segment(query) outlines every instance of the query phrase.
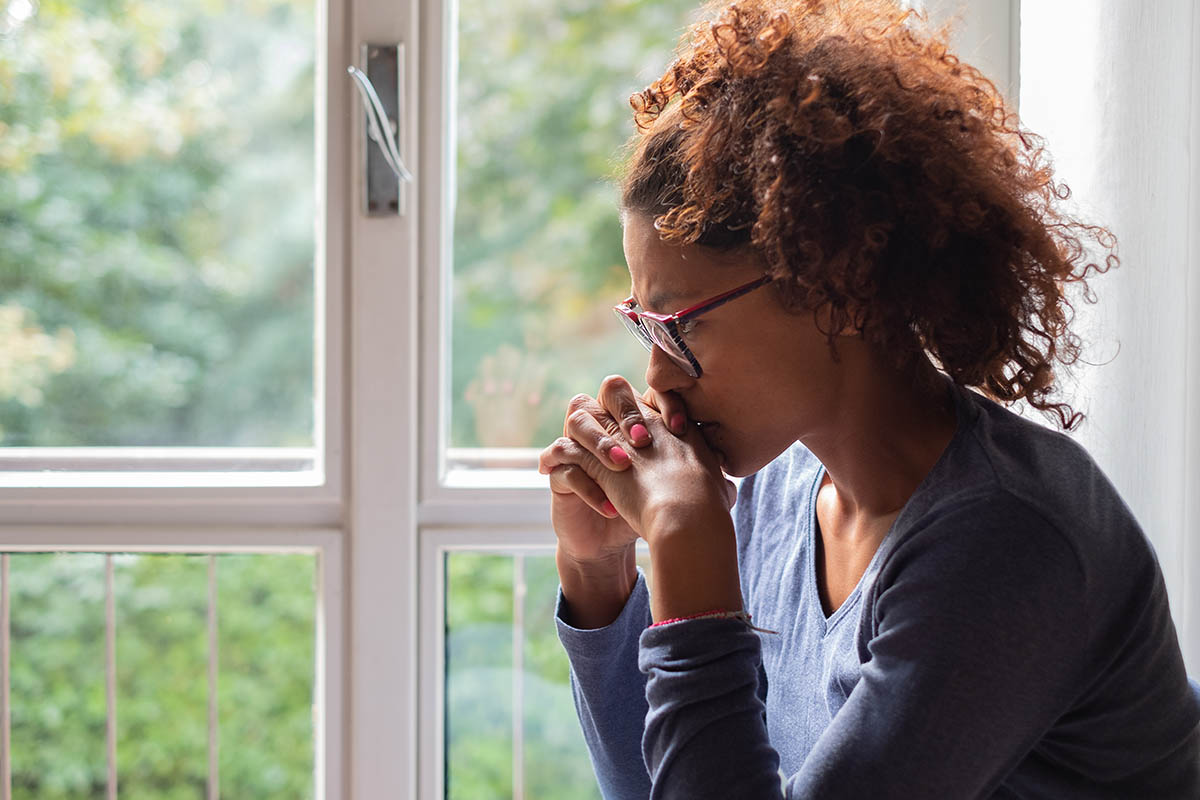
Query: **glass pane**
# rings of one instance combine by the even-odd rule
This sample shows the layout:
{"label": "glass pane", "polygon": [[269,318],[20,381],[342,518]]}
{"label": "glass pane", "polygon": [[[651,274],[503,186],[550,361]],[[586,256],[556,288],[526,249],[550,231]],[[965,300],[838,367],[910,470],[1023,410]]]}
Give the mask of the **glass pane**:
{"label": "glass pane", "polygon": [[553,622],[558,576],[553,556],[517,556],[523,562],[524,584],[521,594],[524,606],[524,655],[523,718],[525,742],[523,763],[524,769],[524,797],[529,798],[558,798],[569,800],[601,797],[590,764],[569,688],[569,667]]}
{"label": "glass pane", "polygon": [[446,557],[446,666],[445,687],[446,797],[455,800],[473,800],[477,798],[512,798],[513,764],[513,569],[511,556],[455,552]]}
{"label": "glass pane", "polygon": [[306,554],[264,555],[223,555],[218,559],[220,743],[220,797],[277,800],[303,800],[314,797],[314,716],[315,666],[316,558]]}
{"label": "glass pane", "polygon": [[647,355],[615,319],[609,307],[629,294],[613,178],[624,142],[633,132],[628,96],[651,82],[670,59],[677,37],[698,4],[693,0],[577,0],[565,6],[558,0],[459,0],[456,170],[454,211],[450,447],[541,447],[560,434],[567,400],[578,391],[594,392],[605,374],[622,373],[640,386]]}
{"label": "glass pane", "polygon": [[[120,793],[129,797],[160,795],[167,786],[172,797],[201,797],[207,784],[208,712],[208,646],[207,623],[208,580],[207,557],[118,555],[114,559],[117,750],[117,777]],[[169,727],[164,730],[164,714],[170,718]]]}
{"label": "glass pane", "polygon": [[0,446],[214,446],[309,447],[314,443],[315,63],[317,36],[314,0],[71,0],[0,0],[0,258]]}
{"label": "glass pane", "polygon": [[12,779],[14,800],[67,800],[71,798],[105,798],[106,778],[105,556],[93,554],[12,554],[9,574]]}
{"label": "glass pane", "polygon": [[[237,555],[217,556],[218,693],[219,781],[221,796],[293,799],[314,797],[314,749],[315,557],[310,555]],[[80,553],[12,554],[10,569],[13,800],[104,800],[107,782],[105,623],[105,555]],[[116,625],[117,760],[121,797],[197,798],[206,796],[208,777],[208,556],[121,554],[113,557]]]}
{"label": "glass pane", "polygon": [[[446,797],[452,800],[472,800],[480,797],[549,800],[599,800],[600,796],[574,707],[566,655],[558,640],[553,616],[558,584],[554,555],[453,552],[445,557],[446,669]],[[646,568],[646,555],[641,556],[638,563]],[[514,708],[519,702],[520,714],[514,718]]]}

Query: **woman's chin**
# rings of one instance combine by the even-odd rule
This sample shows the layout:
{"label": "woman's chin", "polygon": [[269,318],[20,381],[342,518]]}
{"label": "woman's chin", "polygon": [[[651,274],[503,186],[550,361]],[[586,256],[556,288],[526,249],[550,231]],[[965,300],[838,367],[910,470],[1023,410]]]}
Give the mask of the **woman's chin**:
{"label": "woman's chin", "polygon": [[747,454],[743,452],[738,452],[730,448],[726,451],[718,451],[722,471],[728,476],[734,478],[744,478],[756,473],[772,461],[774,457],[763,460],[760,453],[757,458],[752,454]]}
{"label": "woman's chin", "polygon": [[723,472],[727,477],[740,479],[747,477],[758,470],[751,470],[739,469],[736,464],[732,465],[724,462],[721,467]]}
{"label": "woman's chin", "polygon": [[714,448],[714,453],[717,457],[721,469],[724,474],[729,477],[742,478],[751,473],[741,471],[738,459],[723,450]]}

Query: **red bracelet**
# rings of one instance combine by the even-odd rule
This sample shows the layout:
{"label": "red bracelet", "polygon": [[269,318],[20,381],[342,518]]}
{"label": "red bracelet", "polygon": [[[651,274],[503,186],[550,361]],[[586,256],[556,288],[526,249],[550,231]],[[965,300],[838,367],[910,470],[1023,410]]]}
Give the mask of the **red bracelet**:
{"label": "red bracelet", "polygon": [[695,614],[653,622],[649,627],[656,627],[678,622],[702,618],[725,619],[736,619],[743,622],[752,629],[760,632],[776,634],[776,631],[757,627],[751,624],[751,615],[744,610],[731,612],[723,609],[715,609],[704,612],[700,612]]}
{"label": "red bracelet", "polygon": [[649,627],[654,627],[687,620],[708,617],[723,617],[731,614],[744,613],[746,612],[728,612],[723,609],[715,609],[709,611],[696,613],[691,615],[663,620],[652,623]]}

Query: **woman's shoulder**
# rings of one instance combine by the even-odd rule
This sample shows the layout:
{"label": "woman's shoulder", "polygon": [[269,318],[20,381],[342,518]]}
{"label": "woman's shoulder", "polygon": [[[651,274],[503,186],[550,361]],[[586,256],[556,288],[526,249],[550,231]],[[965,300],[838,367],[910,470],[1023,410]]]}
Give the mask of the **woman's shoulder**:
{"label": "woman's shoulder", "polygon": [[898,519],[881,566],[881,589],[905,573],[927,570],[941,579],[960,573],[970,582],[997,581],[996,591],[1028,591],[1041,585],[1064,601],[1075,600],[1100,636],[1110,624],[1121,628],[1128,621],[1114,618],[1150,604],[1166,609],[1165,584],[1153,545],[1117,489],[1087,450],[1069,436],[1025,418],[979,394],[970,399],[978,412],[972,423],[953,444]]}
{"label": "woman's shoulder", "polygon": [[1066,433],[1050,429],[974,392],[965,392],[978,412],[953,453],[948,453],[938,473],[930,475],[924,496],[915,504],[909,519],[934,518],[960,505],[969,504],[982,521],[1004,527],[1005,519],[1037,519],[1036,536],[1059,536],[1089,569],[1152,550],[1148,538],[1113,483],[1085,447]]}

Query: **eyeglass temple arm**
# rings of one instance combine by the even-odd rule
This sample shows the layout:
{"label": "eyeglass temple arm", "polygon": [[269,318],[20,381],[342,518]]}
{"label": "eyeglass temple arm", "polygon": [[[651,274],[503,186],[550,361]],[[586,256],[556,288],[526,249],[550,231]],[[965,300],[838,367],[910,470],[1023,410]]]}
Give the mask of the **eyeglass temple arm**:
{"label": "eyeglass temple arm", "polygon": [[735,299],[773,280],[773,276],[765,275],[758,279],[704,302],[678,312],[673,316],[678,320],[683,320],[700,311],[708,311]]}

